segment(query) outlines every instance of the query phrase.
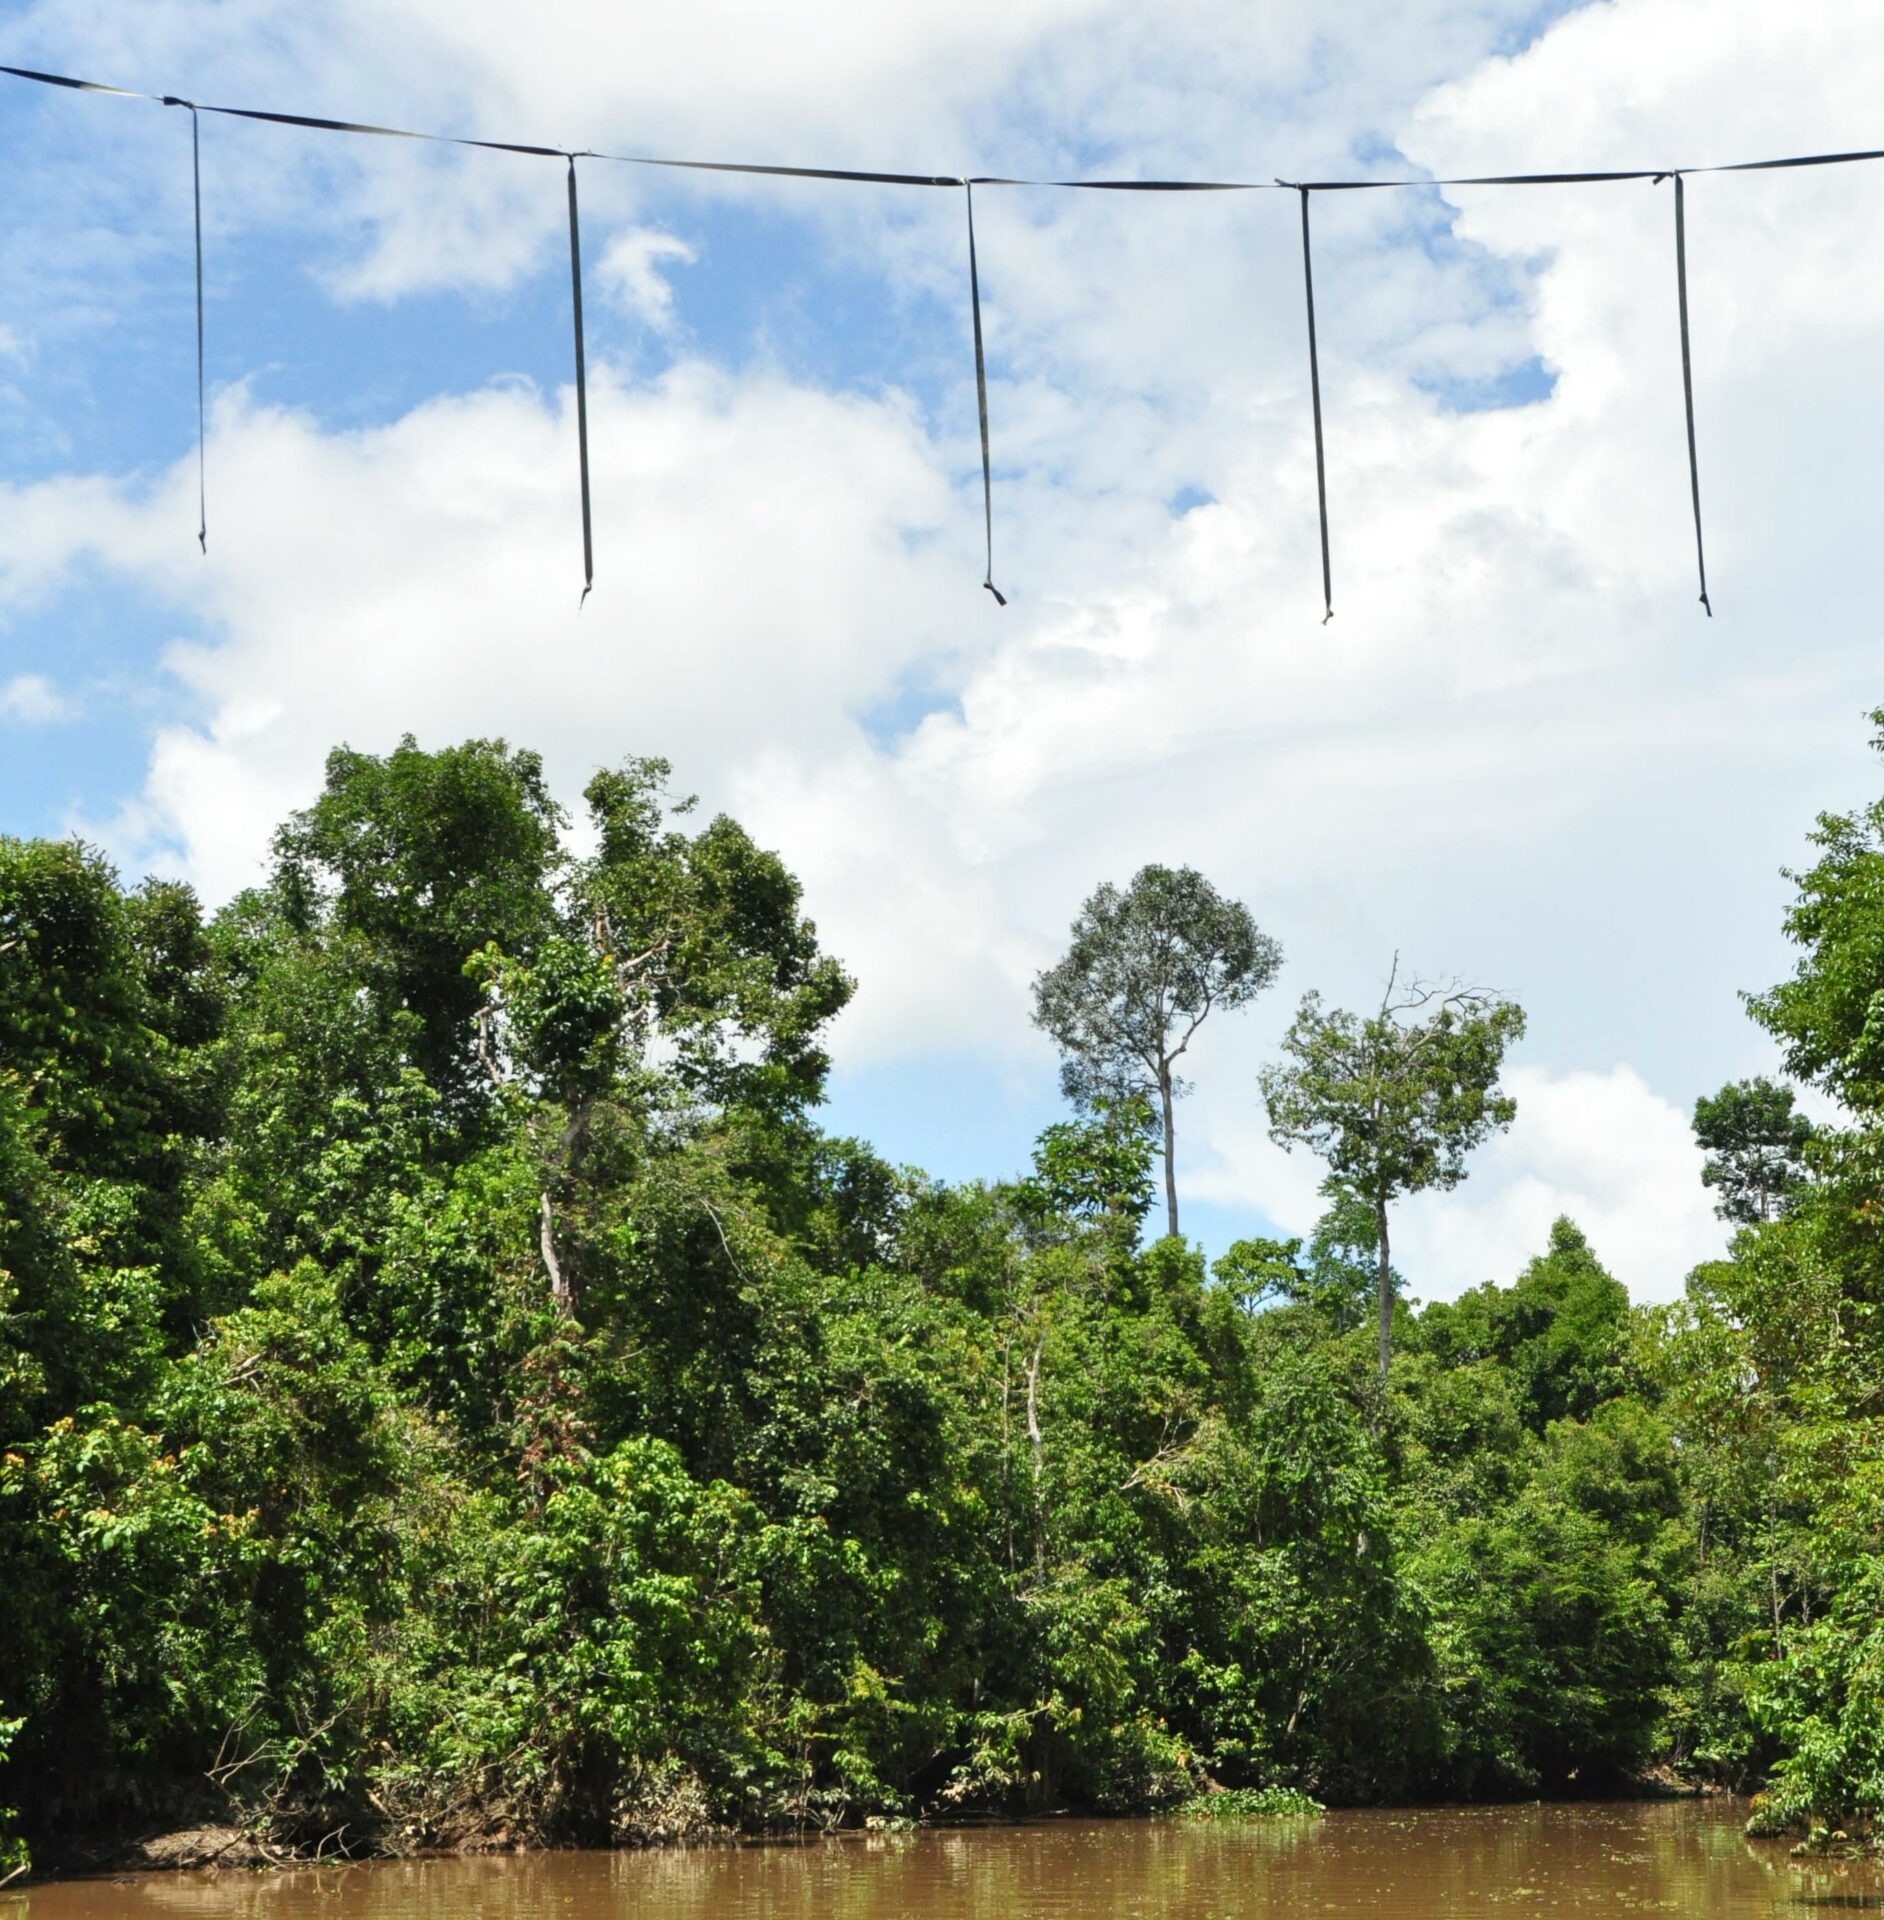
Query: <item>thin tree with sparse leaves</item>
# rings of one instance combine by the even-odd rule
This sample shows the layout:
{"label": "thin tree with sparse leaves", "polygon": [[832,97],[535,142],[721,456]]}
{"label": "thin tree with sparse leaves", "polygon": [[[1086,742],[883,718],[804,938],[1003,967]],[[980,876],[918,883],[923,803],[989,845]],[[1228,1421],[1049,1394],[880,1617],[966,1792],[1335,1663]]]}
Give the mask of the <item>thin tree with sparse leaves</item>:
{"label": "thin tree with sparse leaves", "polygon": [[1464,1179],[1467,1152],[1514,1119],[1517,1103],[1497,1085],[1506,1050],[1524,1032],[1525,1016],[1517,1004],[1463,985],[1400,984],[1397,954],[1379,1009],[1372,1016],[1323,1009],[1318,993],[1306,995],[1283,1041],[1283,1057],[1259,1075],[1272,1138],[1282,1146],[1308,1145],[1327,1162],[1331,1182],[1371,1203],[1376,1231],[1379,1374],[1384,1393],[1391,1352],[1392,1286],[1388,1209],[1390,1201],[1416,1191],[1454,1188]]}

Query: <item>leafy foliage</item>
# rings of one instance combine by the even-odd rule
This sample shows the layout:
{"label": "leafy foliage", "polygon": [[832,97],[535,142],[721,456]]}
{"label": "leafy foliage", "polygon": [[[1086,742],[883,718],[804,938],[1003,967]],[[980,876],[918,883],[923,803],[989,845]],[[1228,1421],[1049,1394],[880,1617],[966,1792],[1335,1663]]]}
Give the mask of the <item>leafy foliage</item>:
{"label": "leafy foliage", "polygon": [[1386,1389],[1391,1345],[1392,1289],[1388,1211],[1391,1201],[1408,1193],[1456,1187],[1464,1178],[1466,1154],[1515,1118],[1515,1102],[1497,1089],[1505,1051],[1524,1033],[1525,1017],[1518,1005],[1475,990],[1399,984],[1397,958],[1379,1009],[1366,1018],[1344,1010],[1324,1011],[1318,993],[1306,994],[1283,1040],[1283,1059],[1264,1071],[1259,1081],[1272,1137],[1280,1146],[1308,1145],[1326,1161],[1330,1194],[1351,1197],[1371,1206],[1377,1264],[1377,1356],[1382,1392]]}
{"label": "leafy foliage", "polygon": [[[1511,1115],[1496,1077],[1522,1016],[1481,996],[1335,1016],[1308,1000],[1268,1088],[1272,1125],[1327,1152],[1327,1212],[1309,1240],[1242,1238],[1213,1265],[1173,1234],[1146,1241],[1184,1027],[1267,981],[1275,949],[1195,875],[1149,868],[1125,895],[1102,889],[1060,979],[1079,1102],[1014,1181],[942,1185],[817,1128],[828,1025],[851,992],[780,860],[724,818],[695,828],[659,760],[629,760],[590,783],[590,851],[572,854],[535,757],[489,740],[430,754],[408,740],[386,757],[337,752],[322,796],[283,827],[269,880],[206,922],[185,889],[125,888],[83,847],[0,840],[0,1742],[0,1877],[86,1837],[233,1816],[287,1847],[604,1842],[1064,1805],[1247,1817],[1392,1796],[1556,1792],[1664,1763],[1769,1790],[1770,1820],[1858,1826],[1879,1816],[1883,1148],[1871,1118],[1812,1142],[1813,1172],[1666,1310],[1636,1310],[1568,1219],[1515,1279],[1417,1310],[1390,1264],[1385,1199],[1461,1178],[1470,1147]],[[1764,1008],[1833,1091],[1868,1085],[1854,1007],[1884,987],[1862,845],[1838,834],[1801,888],[1802,988]],[[1385,1308],[1397,1358],[1382,1386],[1369,1298]]]}
{"label": "leafy foliage", "polygon": [[1297,1789],[1273,1786],[1262,1788],[1224,1789],[1218,1792],[1197,1796],[1183,1805],[1179,1812],[1187,1819],[1217,1821],[1259,1818],[1313,1818],[1325,1811],[1320,1802]]}
{"label": "leafy foliage", "polygon": [[1695,1139],[1708,1155],[1703,1172],[1704,1183],[1721,1191],[1716,1211],[1725,1219],[1745,1225],[1766,1221],[1787,1210],[1810,1179],[1807,1156],[1815,1131],[1809,1119],[1796,1111],[1793,1091],[1758,1077],[1726,1084],[1717,1095],[1697,1098],[1694,1113]]}
{"label": "leafy foliage", "polygon": [[1186,1090],[1176,1066],[1210,1012],[1244,1006],[1271,982],[1283,959],[1279,943],[1259,930],[1245,906],[1222,896],[1196,869],[1147,865],[1124,890],[1105,883],[1086,900],[1073,925],[1069,953],[1034,980],[1034,1020],[1062,1050],[1062,1089],[1075,1104],[1143,1102],[1163,1141],[1168,1231],[1179,1231],[1174,1161],[1174,1100]]}

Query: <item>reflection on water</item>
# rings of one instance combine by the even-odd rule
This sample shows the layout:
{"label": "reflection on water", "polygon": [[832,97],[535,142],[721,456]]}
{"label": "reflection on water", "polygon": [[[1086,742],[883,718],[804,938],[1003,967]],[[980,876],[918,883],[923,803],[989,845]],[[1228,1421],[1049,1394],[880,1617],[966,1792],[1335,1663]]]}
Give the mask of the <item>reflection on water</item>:
{"label": "reflection on water", "polygon": [[1451,1920],[1457,1915],[1655,1913],[1723,1920],[1820,1908],[1884,1909],[1884,1869],[1848,1862],[1801,1868],[1780,1844],[1747,1842],[1738,1829],[1743,1810],[1716,1802],[1336,1812],[1317,1822],[1237,1825],[1073,1821],[760,1847],[643,1854],[566,1854],[388,1863],[284,1874],[196,1874],[63,1883],[0,1898],[0,1920],[425,1920],[946,1920],[1255,1920],[1255,1916],[1366,1915],[1385,1920]]}

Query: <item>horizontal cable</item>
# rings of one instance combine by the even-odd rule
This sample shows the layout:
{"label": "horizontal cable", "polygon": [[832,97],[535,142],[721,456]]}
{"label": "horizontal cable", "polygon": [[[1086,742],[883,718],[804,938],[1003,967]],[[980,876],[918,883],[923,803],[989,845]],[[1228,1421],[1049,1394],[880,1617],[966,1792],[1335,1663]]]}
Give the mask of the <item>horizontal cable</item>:
{"label": "horizontal cable", "polygon": [[[1852,164],[1884,159],[1884,149],[1816,153],[1700,166],[1506,173],[1463,176],[1286,180],[1080,179],[983,175],[935,174],[606,153],[577,148],[573,156],[635,166],[753,176],[924,188],[1005,187],[1136,193],[1295,191],[1343,192],[1393,189],[1601,184],[1665,178],[1671,175],[1780,170]],[[559,146],[456,135],[265,109],[210,104],[21,67],[0,65],[0,75],[65,89],[139,99],[237,119],[322,131],[412,140],[560,160],[571,157],[571,149]]]}

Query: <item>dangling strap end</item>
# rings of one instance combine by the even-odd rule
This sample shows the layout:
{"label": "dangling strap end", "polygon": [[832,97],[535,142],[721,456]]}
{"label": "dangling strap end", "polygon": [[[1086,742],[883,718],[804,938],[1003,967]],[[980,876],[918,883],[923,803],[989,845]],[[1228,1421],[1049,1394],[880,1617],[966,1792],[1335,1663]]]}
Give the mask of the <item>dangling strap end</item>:
{"label": "dangling strap end", "polygon": [[1682,380],[1695,540],[1695,548],[1700,602],[1711,620],[1712,612],[1707,590],[1701,504],[1699,488],[1686,261],[1684,179],[1679,172],[1674,173],[1676,268]]}
{"label": "dangling strap end", "polygon": [[992,582],[992,491],[990,439],[985,358],[973,213],[972,182],[964,179],[976,389],[984,498],[984,534],[986,561],[984,585],[999,605],[1006,606],[1006,600]]}
{"label": "dangling strap end", "polygon": [[592,590],[592,581],[588,581],[585,585],[579,598],[578,607],[578,614],[582,611]]}
{"label": "dangling strap end", "polygon": [[586,396],[586,371],[576,158],[578,154],[568,153],[567,158],[567,200],[569,235],[581,525],[585,584],[578,606],[579,613],[593,586],[593,551],[589,447]]}
{"label": "dangling strap end", "polygon": [[199,549],[206,558],[207,509],[206,502],[206,403],[202,193],[200,157],[200,115],[195,103],[166,95],[164,104],[185,107],[191,116],[196,374],[198,427],[199,511]]}
{"label": "dangling strap end", "polygon": [[1332,586],[1325,461],[1313,284],[1310,218],[1310,188],[1299,185],[1303,263],[1320,545],[1325,611],[1323,626],[1332,618]]}

